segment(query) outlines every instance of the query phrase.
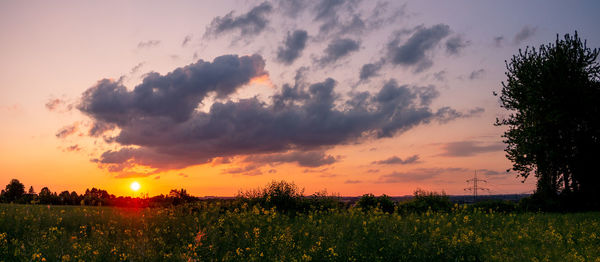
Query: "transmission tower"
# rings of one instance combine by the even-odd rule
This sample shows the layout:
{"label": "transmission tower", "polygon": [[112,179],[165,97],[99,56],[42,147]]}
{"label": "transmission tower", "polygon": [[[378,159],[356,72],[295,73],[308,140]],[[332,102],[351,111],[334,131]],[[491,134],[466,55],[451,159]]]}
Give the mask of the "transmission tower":
{"label": "transmission tower", "polygon": [[466,180],[467,183],[472,183],[472,186],[464,189],[466,191],[472,191],[473,193],[473,202],[476,202],[478,194],[478,191],[488,191],[489,193],[489,189],[487,188],[479,187],[478,183],[481,182],[487,183],[487,181],[482,179],[478,179],[477,176],[477,171],[476,169],[474,175],[473,179]]}

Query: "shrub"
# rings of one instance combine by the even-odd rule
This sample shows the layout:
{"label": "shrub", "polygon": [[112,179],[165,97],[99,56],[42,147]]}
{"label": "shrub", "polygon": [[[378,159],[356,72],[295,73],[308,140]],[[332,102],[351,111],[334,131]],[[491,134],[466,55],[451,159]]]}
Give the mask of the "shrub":
{"label": "shrub", "polygon": [[257,189],[239,193],[237,197],[242,203],[246,203],[250,205],[255,205],[257,204],[266,209],[274,208],[282,212],[295,212],[300,208],[303,195],[303,190],[300,190],[295,184],[284,181],[273,181],[262,189]]}
{"label": "shrub", "polygon": [[388,196],[384,194],[383,196],[376,197],[372,194],[365,194],[360,198],[356,204],[356,206],[361,208],[363,210],[368,210],[376,208],[380,208],[383,212],[392,213],[394,210],[395,204],[393,200]]}
{"label": "shrub", "polygon": [[417,189],[414,194],[414,198],[410,200],[405,202],[399,203],[399,211],[404,212],[425,212],[428,210],[445,212],[450,211],[453,205],[448,196],[444,192],[440,193],[434,192],[429,192],[419,189]]}

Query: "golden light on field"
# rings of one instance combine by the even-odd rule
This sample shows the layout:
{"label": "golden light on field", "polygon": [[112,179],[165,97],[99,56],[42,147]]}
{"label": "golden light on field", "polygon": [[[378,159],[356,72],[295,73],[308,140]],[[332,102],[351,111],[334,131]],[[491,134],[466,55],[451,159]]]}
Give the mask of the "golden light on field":
{"label": "golden light on field", "polygon": [[130,188],[134,191],[138,191],[141,187],[139,183],[135,181],[130,184]]}

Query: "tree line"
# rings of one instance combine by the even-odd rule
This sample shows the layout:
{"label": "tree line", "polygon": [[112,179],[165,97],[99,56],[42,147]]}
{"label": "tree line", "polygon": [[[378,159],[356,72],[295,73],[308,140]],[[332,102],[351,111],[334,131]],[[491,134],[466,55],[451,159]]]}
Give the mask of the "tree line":
{"label": "tree line", "polygon": [[197,200],[197,198],[188,194],[185,189],[172,189],[168,195],[160,195],[152,197],[144,196],[140,197],[120,196],[116,196],[113,194],[109,194],[106,190],[94,188],[88,189],[82,194],[72,191],[53,192],[47,187],[43,187],[37,194],[32,185],[26,192],[25,187],[18,179],[12,179],[0,193],[0,203],[32,204],[55,205],[77,205],[100,206],[144,207],[151,207],[177,205]]}

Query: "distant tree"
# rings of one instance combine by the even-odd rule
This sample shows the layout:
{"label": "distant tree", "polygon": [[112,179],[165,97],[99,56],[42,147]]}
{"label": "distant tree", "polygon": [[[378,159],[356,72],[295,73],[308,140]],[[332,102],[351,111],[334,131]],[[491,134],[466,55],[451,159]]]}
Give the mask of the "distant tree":
{"label": "distant tree", "polygon": [[32,195],[36,195],[36,194],[32,186],[31,185],[28,191],[28,194]]}
{"label": "distant tree", "polygon": [[12,179],[8,185],[6,185],[4,196],[7,202],[16,202],[20,200],[24,194],[25,192],[25,187],[20,181],[16,179]]}
{"label": "distant tree", "polygon": [[39,200],[41,204],[52,204],[52,193],[48,187],[43,187],[38,195]]}
{"label": "distant tree", "polygon": [[591,202],[600,200],[600,175],[595,162],[600,150],[600,65],[597,59],[599,53],[598,49],[590,49],[578,36],[576,31],[574,36],[566,35],[560,40],[557,34],[556,42],[540,46],[538,50],[529,47],[515,55],[507,65],[507,81],[502,83],[503,88],[500,95],[501,107],[510,111],[508,117],[496,120],[496,125],[509,127],[503,136],[507,145],[506,152],[508,159],[514,163],[512,169],[526,179],[532,172],[537,178],[537,186],[536,195],[553,198],[560,194],[583,196]]}

